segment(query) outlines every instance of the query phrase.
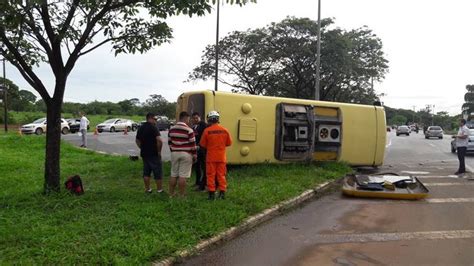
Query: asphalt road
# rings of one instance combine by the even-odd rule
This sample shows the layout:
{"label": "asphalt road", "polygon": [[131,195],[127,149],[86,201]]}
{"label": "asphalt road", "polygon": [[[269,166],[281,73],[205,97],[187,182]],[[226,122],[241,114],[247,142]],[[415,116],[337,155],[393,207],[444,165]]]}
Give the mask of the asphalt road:
{"label": "asphalt road", "polygon": [[[449,136],[442,140],[433,139],[425,140],[423,134],[413,134],[408,137],[403,136],[397,137],[392,133],[388,133],[387,149],[385,165],[377,170],[381,172],[416,173],[430,190],[430,198],[419,201],[406,201],[348,198],[337,192],[313,201],[298,209],[277,218],[233,240],[189,260],[183,265],[375,265],[474,265],[474,181],[469,180],[470,174],[461,179],[451,174],[457,170],[457,156],[450,152],[449,144],[451,140]],[[467,163],[471,170],[474,165],[474,157],[468,156]]]}
{"label": "asphalt road", "polygon": [[[89,132],[87,136],[88,142],[87,148],[93,150],[107,153],[111,154],[124,155],[139,155],[140,152],[138,148],[135,143],[136,132],[130,132],[126,135],[122,132],[118,132],[112,133],[106,132],[95,135]],[[160,131],[163,142],[162,155],[162,160],[166,161],[170,161],[170,154],[167,135],[169,131]],[[81,138],[77,133],[75,134],[62,135],[63,140],[65,140],[77,146],[81,145]]]}

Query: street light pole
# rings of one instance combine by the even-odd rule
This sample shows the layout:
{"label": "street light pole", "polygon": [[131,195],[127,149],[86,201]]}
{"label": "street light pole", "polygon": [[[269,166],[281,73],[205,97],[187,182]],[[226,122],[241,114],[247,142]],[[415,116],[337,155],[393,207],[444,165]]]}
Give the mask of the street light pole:
{"label": "street light pole", "polygon": [[220,4],[220,0],[217,0],[217,14],[216,31],[216,35],[215,54],[216,58],[215,59],[215,86],[214,90],[217,91],[218,91],[218,66],[219,48],[219,43],[218,45],[219,39],[219,20]]}
{"label": "street light pole", "polygon": [[321,0],[318,0],[318,15],[317,36],[317,50],[316,67],[315,88],[315,100],[320,100],[320,56],[321,36]]}
{"label": "street light pole", "polygon": [[4,100],[3,98],[4,106],[4,128],[5,132],[8,132],[8,124],[7,105],[7,92],[6,75],[5,58],[2,59],[3,63],[3,86],[4,84],[3,92]]}

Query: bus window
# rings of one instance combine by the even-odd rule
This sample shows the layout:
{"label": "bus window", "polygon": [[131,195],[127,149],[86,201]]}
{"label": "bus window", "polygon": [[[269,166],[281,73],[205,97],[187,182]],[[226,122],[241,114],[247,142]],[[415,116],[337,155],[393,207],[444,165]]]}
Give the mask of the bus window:
{"label": "bus window", "polygon": [[200,114],[202,118],[205,118],[207,114],[203,113],[205,112],[205,98],[204,94],[193,94],[188,97],[187,105],[187,109],[186,111],[190,114],[196,112]]}

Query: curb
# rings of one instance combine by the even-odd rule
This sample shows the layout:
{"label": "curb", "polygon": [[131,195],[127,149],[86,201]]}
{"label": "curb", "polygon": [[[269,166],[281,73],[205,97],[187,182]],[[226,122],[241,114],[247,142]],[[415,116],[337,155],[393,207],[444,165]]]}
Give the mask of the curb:
{"label": "curb", "polygon": [[128,155],[116,153],[110,153],[102,151],[90,149],[91,148],[84,148],[74,145],[70,143],[68,143],[77,149],[85,151],[89,151],[94,153],[103,155],[118,156],[122,156],[127,157]]}
{"label": "curb", "polygon": [[219,243],[233,239],[240,235],[282,213],[295,207],[299,206],[308,200],[324,194],[326,192],[330,191],[334,186],[338,184],[340,179],[335,180],[330,182],[326,182],[317,186],[314,188],[305,191],[298,196],[280,203],[244,220],[241,224],[230,228],[209,239],[203,240],[193,247],[185,250],[176,252],[174,256],[169,257],[163,260],[156,262],[152,262],[152,265],[157,266],[170,266],[177,262],[179,262],[196,254],[207,250],[213,246]]}

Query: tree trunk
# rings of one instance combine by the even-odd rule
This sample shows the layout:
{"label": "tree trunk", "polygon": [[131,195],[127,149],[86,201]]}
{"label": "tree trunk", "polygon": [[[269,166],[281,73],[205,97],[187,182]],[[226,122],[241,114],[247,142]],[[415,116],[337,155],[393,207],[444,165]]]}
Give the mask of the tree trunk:
{"label": "tree trunk", "polygon": [[47,120],[46,143],[45,171],[44,176],[45,180],[44,187],[44,193],[47,194],[51,192],[60,192],[60,154],[61,132],[61,110],[66,81],[66,78],[62,79],[56,79],[56,83],[54,96],[46,102],[47,110]]}
{"label": "tree trunk", "polygon": [[47,119],[46,142],[45,172],[44,178],[45,176],[44,190],[45,194],[52,192],[59,192],[60,188],[60,153],[61,123],[61,103],[57,104],[52,100],[47,106]]}

